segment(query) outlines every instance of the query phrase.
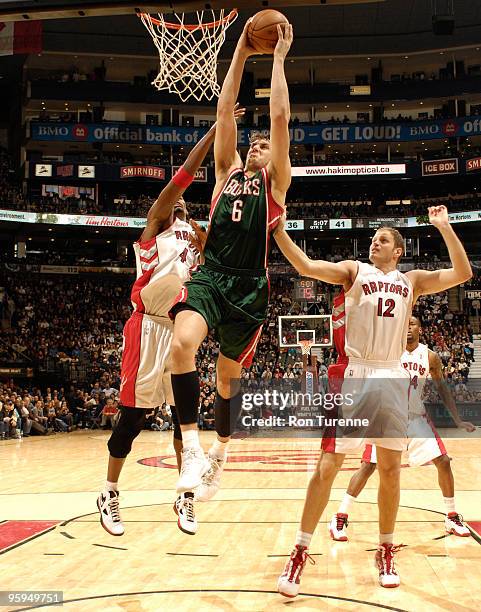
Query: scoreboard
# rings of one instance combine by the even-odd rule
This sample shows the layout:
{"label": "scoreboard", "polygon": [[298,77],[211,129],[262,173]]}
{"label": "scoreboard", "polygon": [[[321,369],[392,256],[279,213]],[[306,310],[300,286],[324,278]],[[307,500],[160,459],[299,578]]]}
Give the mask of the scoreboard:
{"label": "scoreboard", "polygon": [[320,301],[323,297],[323,293],[318,293],[318,281],[314,279],[295,279],[294,284],[294,289],[293,298],[295,301],[316,302]]}

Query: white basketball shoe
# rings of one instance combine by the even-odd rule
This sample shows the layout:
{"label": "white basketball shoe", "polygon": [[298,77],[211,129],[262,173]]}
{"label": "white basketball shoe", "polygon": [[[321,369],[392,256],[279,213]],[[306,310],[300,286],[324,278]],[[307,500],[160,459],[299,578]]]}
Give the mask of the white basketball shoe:
{"label": "white basketball shoe", "polygon": [[119,492],[110,490],[110,491],[101,492],[97,499],[97,505],[100,515],[100,521],[103,528],[110,534],[114,536],[120,536],[124,534],[125,529],[120,516],[119,505]]}
{"label": "white basketball shoe", "polygon": [[199,447],[190,447],[182,449],[182,463],[180,475],[177,484],[177,493],[179,494],[191,491],[200,486],[203,476],[210,468],[210,463],[206,457],[203,450]]}
{"label": "white basketball shoe", "polygon": [[316,564],[314,560],[307,552],[307,547],[296,544],[286,565],[283,572],[279,578],[277,584],[278,592],[285,597],[292,598],[296,597],[298,595],[300,588],[300,579],[306,563],[308,559],[312,564]]}
{"label": "white basketball shoe", "polygon": [[348,519],[348,515],[343,513],[336,513],[332,518],[329,524],[329,531],[332,539],[336,541],[348,541],[347,533]]}
{"label": "white basketball shoe", "polygon": [[191,492],[187,492],[180,495],[179,496],[174,504],[174,510],[178,517],[178,526],[181,531],[192,536],[196,534],[198,525],[194,509],[194,494]]}
{"label": "white basketball shoe", "polygon": [[394,564],[394,554],[401,549],[402,545],[396,546],[392,544],[386,543],[378,546],[375,557],[375,564],[379,571],[379,583],[382,587],[389,588],[394,588],[400,586],[400,578],[396,571]]}
{"label": "white basketball shoe", "polygon": [[457,536],[464,537],[469,537],[471,534],[470,530],[466,526],[463,521],[463,517],[455,512],[450,512],[445,518],[445,528],[448,533],[453,534]]}
{"label": "white basketball shoe", "polygon": [[222,458],[209,454],[208,459],[210,465],[210,469],[203,476],[201,485],[195,490],[195,500],[203,502],[210,500],[218,491],[220,487],[220,480],[227,458],[227,454]]}

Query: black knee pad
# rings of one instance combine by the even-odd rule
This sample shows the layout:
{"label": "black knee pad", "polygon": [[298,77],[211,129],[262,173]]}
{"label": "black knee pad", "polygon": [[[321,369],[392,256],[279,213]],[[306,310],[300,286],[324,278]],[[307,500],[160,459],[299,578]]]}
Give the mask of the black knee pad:
{"label": "black knee pad", "polygon": [[120,416],[116,426],[113,430],[108,442],[108,446],[111,456],[115,458],[124,458],[130,453],[133,440],[137,437],[144,426],[146,414],[147,410],[139,408],[120,406]]}
{"label": "black knee pad", "polygon": [[174,439],[176,439],[182,441],[182,434],[180,426],[177,412],[175,406],[170,406],[172,418],[172,422],[174,426],[173,435]]}
{"label": "black knee pad", "polygon": [[230,437],[234,431],[241,411],[241,407],[240,394],[237,395],[229,399],[223,399],[217,392],[214,405],[215,415],[215,429],[217,434],[221,437]]}

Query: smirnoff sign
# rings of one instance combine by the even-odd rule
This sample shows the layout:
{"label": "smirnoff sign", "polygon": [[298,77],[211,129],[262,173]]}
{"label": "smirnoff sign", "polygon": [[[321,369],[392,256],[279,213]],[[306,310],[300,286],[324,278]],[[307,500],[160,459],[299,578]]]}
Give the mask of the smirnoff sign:
{"label": "smirnoff sign", "polygon": [[120,169],[120,179],[139,178],[139,177],[160,180],[165,180],[165,169],[163,168],[152,166],[125,166]]}

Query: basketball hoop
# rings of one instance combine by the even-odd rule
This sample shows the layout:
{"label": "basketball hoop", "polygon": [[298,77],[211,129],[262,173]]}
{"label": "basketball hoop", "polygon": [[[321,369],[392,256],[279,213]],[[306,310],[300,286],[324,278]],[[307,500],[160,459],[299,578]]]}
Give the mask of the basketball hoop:
{"label": "basketball hoop", "polygon": [[[237,19],[237,9],[233,9],[225,16],[223,8],[217,16],[213,10],[196,12],[197,24],[184,24],[185,13],[174,14],[178,22],[167,22],[160,12],[156,18],[147,13],[140,13],[139,17],[151,36],[159,54],[159,73],[152,83],[158,90],[167,90],[178,95],[184,103],[192,96],[198,101],[204,98],[209,100],[220,94],[220,87],[217,82],[217,56],[225,40],[226,29]],[[212,17],[212,21],[204,22],[204,13]]]}
{"label": "basketball hoop", "polygon": [[313,340],[299,340],[299,343],[301,347],[302,355],[310,355],[312,346],[313,346],[314,342]]}

